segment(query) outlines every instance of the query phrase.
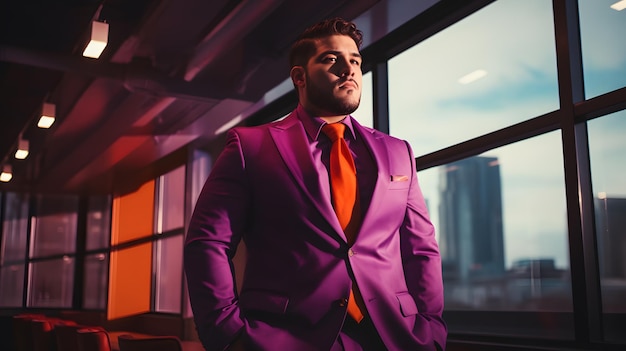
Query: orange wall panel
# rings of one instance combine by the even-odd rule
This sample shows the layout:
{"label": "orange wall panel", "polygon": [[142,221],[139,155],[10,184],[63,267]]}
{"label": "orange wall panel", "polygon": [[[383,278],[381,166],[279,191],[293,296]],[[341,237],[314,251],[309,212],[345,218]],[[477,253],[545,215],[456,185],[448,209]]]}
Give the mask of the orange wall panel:
{"label": "orange wall panel", "polygon": [[[152,262],[152,241],[117,250],[111,252],[110,262],[109,287],[107,316],[109,320],[138,314],[150,311]],[[119,244],[151,236],[153,232],[154,212],[154,181],[149,181],[133,193],[118,197],[113,200],[113,209],[111,231],[111,245],[114,249]]]}

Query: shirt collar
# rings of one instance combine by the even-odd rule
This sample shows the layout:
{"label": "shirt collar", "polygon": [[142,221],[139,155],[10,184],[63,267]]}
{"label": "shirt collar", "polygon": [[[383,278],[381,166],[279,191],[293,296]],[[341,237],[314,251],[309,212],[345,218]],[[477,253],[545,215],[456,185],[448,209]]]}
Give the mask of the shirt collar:
{"label": "shirt collar", "polygon": [[[317,140],[321,132],[322,127],[327,123],[319,117],[313,117],[305,110],[301,104],[297,104],[296,113],[298,117],[302,123],[304,127],[306,132],[311,140]],[[348,115],[340,122],[345,124],[347,128],[350,132],[352,139],[356,139],[356,134],[353,125],[351,116]]]}

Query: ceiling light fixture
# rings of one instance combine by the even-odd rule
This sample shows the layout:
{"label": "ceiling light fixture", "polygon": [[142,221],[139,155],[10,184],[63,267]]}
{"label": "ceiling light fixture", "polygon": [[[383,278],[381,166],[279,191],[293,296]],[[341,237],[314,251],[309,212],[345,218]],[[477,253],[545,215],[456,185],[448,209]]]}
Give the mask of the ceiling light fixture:
{"label": "ceiling light fixture", "polygon": [[626,0],[621,0],[611,5],[610,8],[615,9],[613,10],[620,11],[626,9]]}
{"label": "ceiling light fixture", "polygon": [[56,106],[54,104],[48,103],[44,103],[42,109],[42,110],[41,116],[38,122],[37,127],[45,129],[50,128],[55,121],[56,110]]}
{"label": "ceiling light fixture", "polygon": [[486,76],[487,74],[486,70],[478,69],[462,77],[458,80],[459,83],[464,84],[468,84],[476,81]]}
{"label": "ceiling light fixture", "polygon": [[11,165],[7,165],[9,164],[3,166],[2,171],[0,174],[0,181],[3,182],[9,182],[12,178],[12,169]]}
{"label": "ceiling light fixture", "polygon": [[96,21],[93,21],[92,24],[90,41],[83,52],[83,56],[97,59],[101,54],[105,48],[107,44],[108,40],[108,35],[109,27],[108,23]]}
{"label": "ceiling light fixture", "polygon": [[28,156],[29,152],[29,141],[24,139],[23,140],[21,136],[20,137],[18,141],[18,147],[16,152],[15,153],[15,158],[18,159],[24,159]]}

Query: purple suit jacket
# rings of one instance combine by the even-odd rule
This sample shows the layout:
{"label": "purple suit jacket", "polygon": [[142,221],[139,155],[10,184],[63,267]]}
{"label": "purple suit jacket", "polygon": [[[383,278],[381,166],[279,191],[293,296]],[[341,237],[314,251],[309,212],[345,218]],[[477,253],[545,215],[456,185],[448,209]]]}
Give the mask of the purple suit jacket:
{"label": "purple suit jacket", "polygon": [[[352,121],[355,131],[362,137],[378,167],[375,188],[355,243],[349,247],[331,204],[327,174],[318,174],[307,141],[305,130],[294,112],[284,120],[263,126],[230,130],[225,148],[215,164],[199,198],[189,226],[185,247],[185,268],[194,318],[200,339],[207,350],[223,350],[240,335],[254,350],[331,350],[347,313],[344,301],[352,287],[351,268],[370,317],[388,350],[435,350],[435,343],[444,350],[447,330],[442,318],[443,292],[440,255],[417,179],[414,158],[408,143]],[[239,297],[235,285],[232,257],[242,237],[247,247],[246,267]]]}

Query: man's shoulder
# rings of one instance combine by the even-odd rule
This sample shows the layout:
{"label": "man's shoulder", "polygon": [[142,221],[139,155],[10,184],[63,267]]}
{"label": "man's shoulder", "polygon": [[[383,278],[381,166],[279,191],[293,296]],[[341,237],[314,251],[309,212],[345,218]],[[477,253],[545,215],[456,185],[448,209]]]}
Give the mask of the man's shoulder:
{"label": "man's shoulder", "polygon": [[287,129],[299,120],[295,119],[289,119],[285,118],[280,120],[253,126],[238,126],[233,128],[228,131],[229,139],[233,138],[238,139],[241,141],[248,141],[256,143],[261,141],[264,138],[271,137],[271,129]]}
{"label": "man's shoulder", "polygon": [[375,138],[379,139],[383,139],[385,142],[398,143],[406,143],[406,141],[397,137],[385,133],[373,128],[361,125],[358,126],[361,128],[362,133],[366,133],[370,134]]}
{"label": "man's shoulder", "polygon": [[251,126],[238,126],[231,129],[238,133],[252,134],[259,133],[263,133],[270,129],[277,128],[284,128],[298,122],[298,118],[290,118],[290,115],[288,115],[284,118],[273,121],[257,125]]}

